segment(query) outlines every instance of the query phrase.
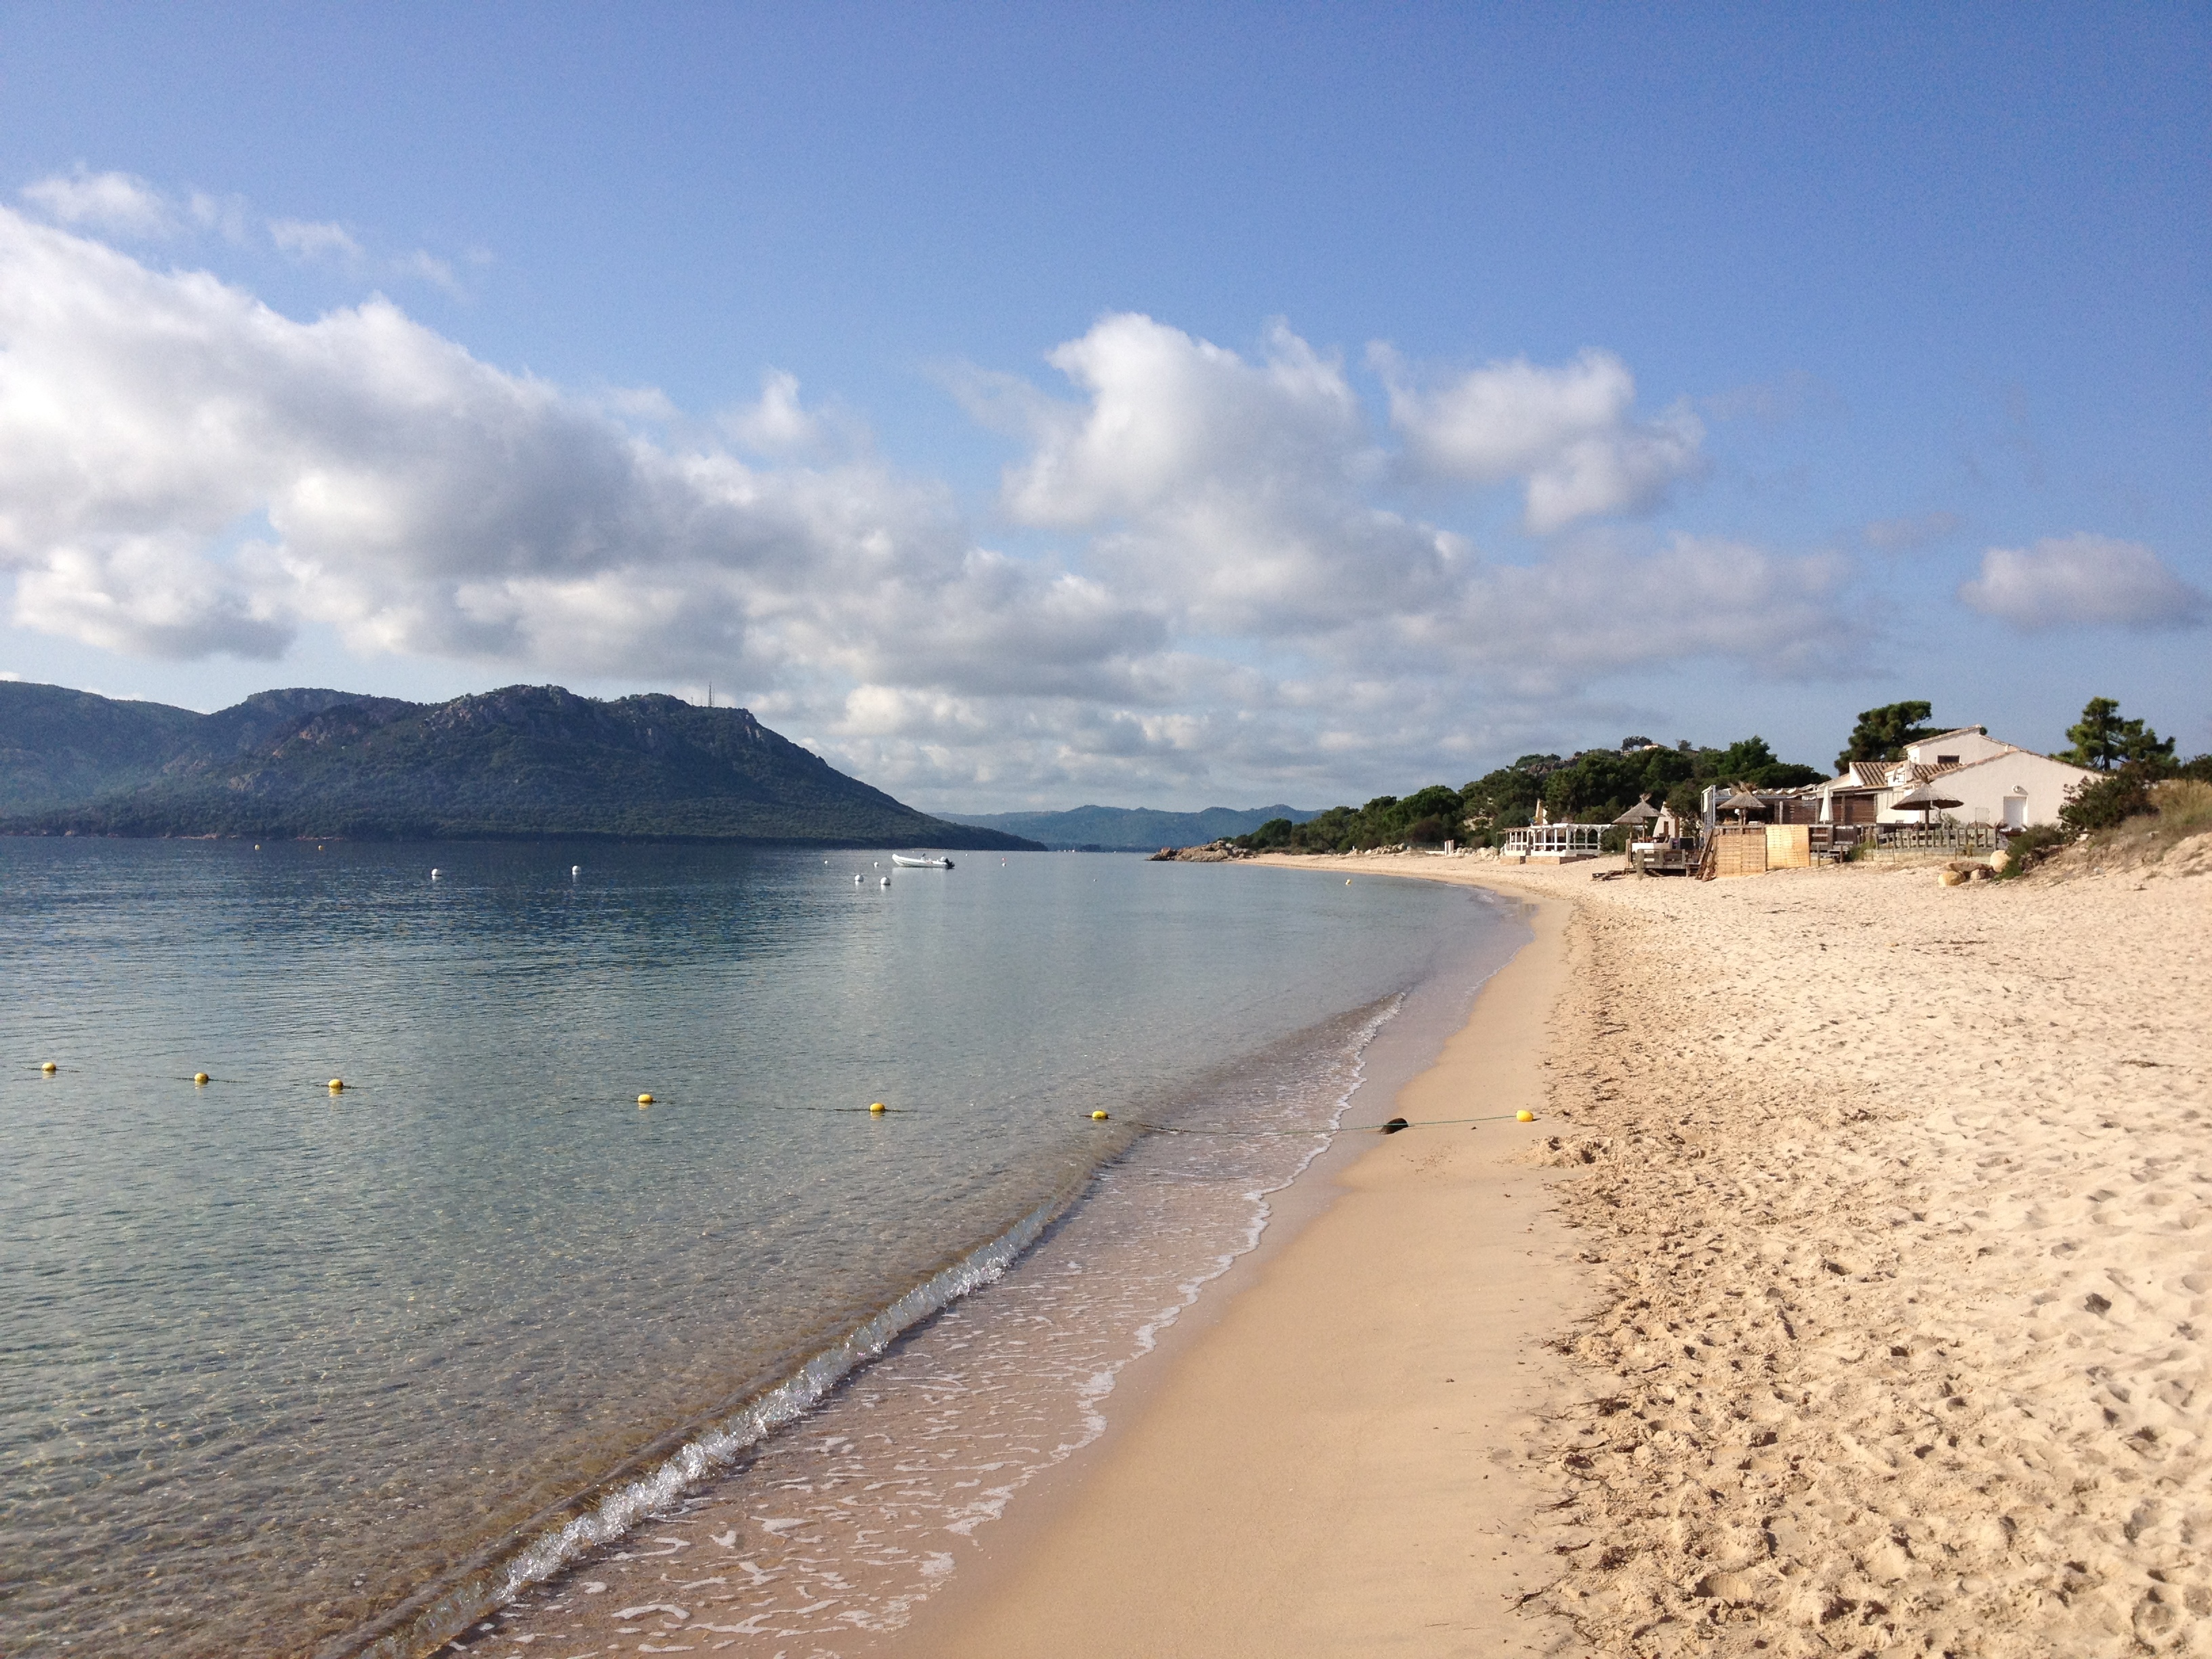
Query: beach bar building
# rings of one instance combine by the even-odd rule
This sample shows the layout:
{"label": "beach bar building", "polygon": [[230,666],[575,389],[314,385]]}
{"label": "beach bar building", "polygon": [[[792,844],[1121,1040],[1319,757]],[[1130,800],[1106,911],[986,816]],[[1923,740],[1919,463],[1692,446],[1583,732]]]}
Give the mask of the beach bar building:
{"label": "beach bar building", "polygon": [[1507,831],[1499,854],[1502,861],[1556,865],[1599,857],[1606,825],[1592,823],[1538,823]]}

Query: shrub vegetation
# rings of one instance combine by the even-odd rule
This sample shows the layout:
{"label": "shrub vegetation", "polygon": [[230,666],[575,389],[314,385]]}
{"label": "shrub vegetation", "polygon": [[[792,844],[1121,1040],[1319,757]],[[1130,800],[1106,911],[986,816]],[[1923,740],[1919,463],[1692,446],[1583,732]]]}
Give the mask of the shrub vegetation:
{"label": "shrub vegetation", "polygon": [[1686,741],[1668,749],[1633,737],[1615,750],[1584,750],[1564,758],[1557,754],[1529,754],[1458,789],[1433,784],[1406,797],[1380,796],[1358,807],[1335,806],[1303,824],[1273,819],[1237,842],[1255,850],[1314,853],[1347,852],[1402,844],[1438,844],[1449,838],[1467,846],[1496,844],[1507,830],[1532,823],[1540,802],[1553,822],[1609,823],[1644,796],[1694,817],[1705,787],[1719,782],[1776,789],[1820,781],[1826,775],[1816,769],[1782,761],[1762,737],[1753,735],[1722,748],[1693,746]]}

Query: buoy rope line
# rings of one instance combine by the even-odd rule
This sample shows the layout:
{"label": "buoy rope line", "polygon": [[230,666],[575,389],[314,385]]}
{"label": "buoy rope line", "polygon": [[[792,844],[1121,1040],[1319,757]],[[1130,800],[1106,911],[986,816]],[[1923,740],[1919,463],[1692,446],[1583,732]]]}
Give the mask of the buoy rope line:
{"label": "buoy rope line", "polygon": [[[254,1087],[279,1091],[307,1089],[331,1093],[357,1094],[363,1091],[362,1085],[338,1077],[320,1083],[291,1077],[273,1080],[263,1075],[214,1075],[204,1071],[190,1074],[156,1073],[156,1080],[191,1085],[198,1087],[225,1085]],[[54,1062],[43,1062],[34,1069],[49,1079],[60,1074],[63,1069]],[[125,1084],[143,1084],[147,1080],[144,1074],[125,1074],[119,1080]],[[76,1075],[84,1075],[79,1067]]]}
{"label": "buoy rope line", "polygon": [[[1534,1122],[1535,1114],[1526,1110],[1436,1120],[1390,1119],[1382,1122],[1285,1128],[1250,1128],[1208,1125],[1178,1125],[1138,1119],[1124,1120],[1127,1126],[1146,1133],[1213,1138],[1297,1138],[1361,1133],[1396,1133],[1410,1128],[1479,1124],[1493,1121]],[[827,1106],[763,1103],[745,1109],[817,1115],[927,1115],[918,1109],[895,1107],[878,1102],[865,1106]],[[314,1086],[286,1083],[271,1085],[264,1079],[216,1078],[203,1071],[190,1076],[167,1076],[163,1079],[203,1086],[222,1082],[269,1087]],[[329,1094],[361,1093],[360,1085],[334,1077],[320,1086]],[[635,1097],[640,1109],[666,1103],[648,1091]],[[1095,1109],[1087,1115],[1091,1121],[1111,1121],[1110,1113]],[[56,1075],[60,1067],[48,1060],[38,1068],[48,1078]]]}

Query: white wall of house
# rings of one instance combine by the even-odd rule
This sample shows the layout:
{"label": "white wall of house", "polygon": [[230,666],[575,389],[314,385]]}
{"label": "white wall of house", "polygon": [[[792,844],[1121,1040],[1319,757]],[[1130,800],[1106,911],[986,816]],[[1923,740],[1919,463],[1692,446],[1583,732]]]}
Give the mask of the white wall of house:
{"label": "white wall of house", "polygon": [[1944,733],[1923,742],[1905,745],[1905,759],[1911,763],[1930,766],[1948,763],[1969,764],[2004,753],[2012,746],[1990,738],[1982,727],[1967,727]]}
{"label": "white wall of house", "polygon": [[[1935,779],[1936,787],[1962,803],[1958,808],[1943,809],[1933,816],[2014,827],[2056,822],[2068,789],[2096,775],[2090,771],[2027,750],[1998,746],[1996,754]],[[1917,808],[1895,809],[1887,801],[1909,792],[1910,784],[1887,793],[1878,818],[1884,823],[1917,823],[1923,816]],[[1958,752],[1947,743],[1940,746],[1946,754]],[[1931,754],[1923,763],[1935,764]]]}

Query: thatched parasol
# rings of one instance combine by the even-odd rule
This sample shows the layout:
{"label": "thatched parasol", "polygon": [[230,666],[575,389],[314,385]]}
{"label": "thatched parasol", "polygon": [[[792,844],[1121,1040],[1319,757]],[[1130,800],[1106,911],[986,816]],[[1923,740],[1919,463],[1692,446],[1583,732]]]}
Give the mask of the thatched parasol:
{"label": "thatched parasol", "polygon": [[1614,825],[1635,828],[1651,822],[1660,816],[1658,810],[1651,807],[1647,793],[1639,797],[1639,801],[1612,822]]}
{"label": "thatched parasol", "polygon": [[1929,815],[1934,810],[1955,808],[1964,805],[1961,800],[1950,796],[1933,780],[1920,783],[1905,794],[1893,799],[1890,805],[1896,809],[1919,807],[1923,812],[1923,825],[1929,822]]}
{"label": "thatched parasol", "polygon": [[1768,804],[1759,796],[1739,787],[1717,803],[1717,810],[1736,812],[1740,823],[1747,813],[1765,812],[1770,810]]}

